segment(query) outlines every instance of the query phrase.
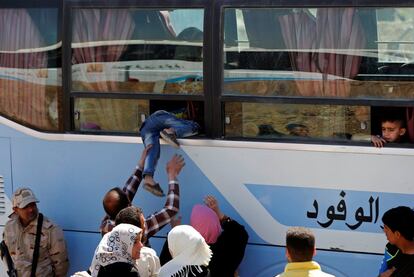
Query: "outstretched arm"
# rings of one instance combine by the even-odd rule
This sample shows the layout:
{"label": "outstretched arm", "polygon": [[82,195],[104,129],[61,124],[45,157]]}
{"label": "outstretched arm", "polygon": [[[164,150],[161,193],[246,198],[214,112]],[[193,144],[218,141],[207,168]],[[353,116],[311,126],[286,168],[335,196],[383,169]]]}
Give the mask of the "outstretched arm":
{"label": "outstretched arm", "polygon": [[142,178],[142,173],[144,166],[146,157],[152,146],[153,145],[148,145],[150,146],[145,147],[137,164],[132,174],[128,179],[125,184],[122,191],[126,192],[128,198],[130,202],[132,202],[135,195],[141,182]]}
{"label": "outstretched arm", "polygon": [[179,209],[179,185],[177,179],[177,177],[184,166],[185,165],[183,157],[178,155],[174,155],[172,159],[167,163],[166,169],[169,181],[169,188],[165,204],[163,209],[156,213],[146,218],[146,229],[145,234],[147,238],[151,237],[163,227],[169,223],[174,216],[178,213]]}
{"label": "outstretched arm", "polygon": [[220,220],[221,224],[223,230],[215,244],[217,250],[213,256],[209,266],[211,272],[211,276],[233,276],[244,256],[245,249],[248,241],[248,234],[243,226],[222,213],[219,207],[218,202],[213,196],[210,195],[205,197],[204,201],[206,205],[215,211]]}

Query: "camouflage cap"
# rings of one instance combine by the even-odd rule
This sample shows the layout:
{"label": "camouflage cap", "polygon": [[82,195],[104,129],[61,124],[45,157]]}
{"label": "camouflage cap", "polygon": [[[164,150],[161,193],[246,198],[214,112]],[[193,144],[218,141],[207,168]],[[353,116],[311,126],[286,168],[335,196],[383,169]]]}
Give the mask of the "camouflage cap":
{"label": "camouflage cap", "polygon": [[12,207],[23,208],[27,206],[29,204],[34,202],[37,203],[39,202],[37,198],[35,196],[31,189],[27,188],[19,188],[13,193],[12,202]]}

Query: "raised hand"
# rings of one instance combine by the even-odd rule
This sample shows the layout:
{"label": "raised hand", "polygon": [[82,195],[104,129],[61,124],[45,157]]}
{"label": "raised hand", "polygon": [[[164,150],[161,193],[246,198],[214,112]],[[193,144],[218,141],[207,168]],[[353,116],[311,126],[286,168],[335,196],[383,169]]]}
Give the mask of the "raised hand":
{"label": "raised hand", "polygon": [[204,199],[204,203],[216,213],[220,220],[224,217],[224,215],[221,211],[219,207],[218,202],[215,197],[211,195],[207,195]]}
{"label": "raised hand", "polygon": [[175,154],[167,164],[166,169],[169,180],[176,180],[177,177],[182,169],[185,165],[184,158],[180,155]]}

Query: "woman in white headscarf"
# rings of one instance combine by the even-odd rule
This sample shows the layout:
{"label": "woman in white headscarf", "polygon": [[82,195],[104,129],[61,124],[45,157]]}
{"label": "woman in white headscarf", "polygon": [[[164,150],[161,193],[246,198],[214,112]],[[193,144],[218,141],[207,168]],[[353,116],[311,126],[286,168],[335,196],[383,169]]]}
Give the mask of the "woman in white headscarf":
{"label": "woman in white headscarf", "polygon": [[108,277],[112,276],[139,277],[138,269],[135,266],[135,260],[140,258],[140,251],[143,246],[141,241],[142,233],[142,229],[130,224],[119,224],[110,232],[104,235],[95,252],[91,267],[91,277]]}
{"label": "woman in white headscarf", "polygon": [[169,250],[173,259],[161,267],[159,277],[196,277],[207,276],[208,272],[207,267],[210,261],[212,254],[210,248],[198,231],[189,225],[180,225],[175,227],[169,232],[167,240],[168,240]]}

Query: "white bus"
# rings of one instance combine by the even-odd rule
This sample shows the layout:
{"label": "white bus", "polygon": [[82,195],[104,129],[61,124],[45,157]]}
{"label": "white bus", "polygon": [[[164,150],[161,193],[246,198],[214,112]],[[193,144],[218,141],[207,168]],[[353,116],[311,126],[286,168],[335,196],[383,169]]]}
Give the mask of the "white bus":
{"label": "white bus", "polygon": [[[390,208],[401,205],[413,206],[414,192],[410,174],[414,160],[414,6],[406,1],[239,0],[91,0],[85,1],[3,0],[0,5],[0,180],[0,225],[4,227],[11,209],[10,199],[13,191],[20,186],[30,186],[38,197],[40,210],[63,228],[69,251],[70,274],[88,268],[100,236],[99,225],[104,213],[101,202],[106,191],[115,186],[122,186],[131,173],[143,148],[138,129],[148,116],[156,110],[182,111],[202,126],[202,132],[196,137],[180,140],[181,148],[177,150],[163,144],[156,178],[163,187],[168,182],[163,166],[176,151],[185,156],[186,166],[180,176],[181,195],[180,212],[184,223],[188,223],[192,206],[209,193],[216,196],[224,212],[245,226],[250,236],[244,259],[238,270],[240,276],[273,276],[283,271],[285,264],[285,231],[291,226],[306,226],[315,233],[318,252],[315,258],[326,272],[339,276],[377,276],[387,240],[380,228],[382,214]],[[406,124],[406,134],[400,143],[388,143],[382,148],[373,147],[370,136],[381,135],[381,119],[388,116],[398,118]],[[164,200],[152,196],[140,188],[133,203],[149,214],[160,209]],[[153,248],[159,252],[170,227],[166,226],[150,240]]]}

